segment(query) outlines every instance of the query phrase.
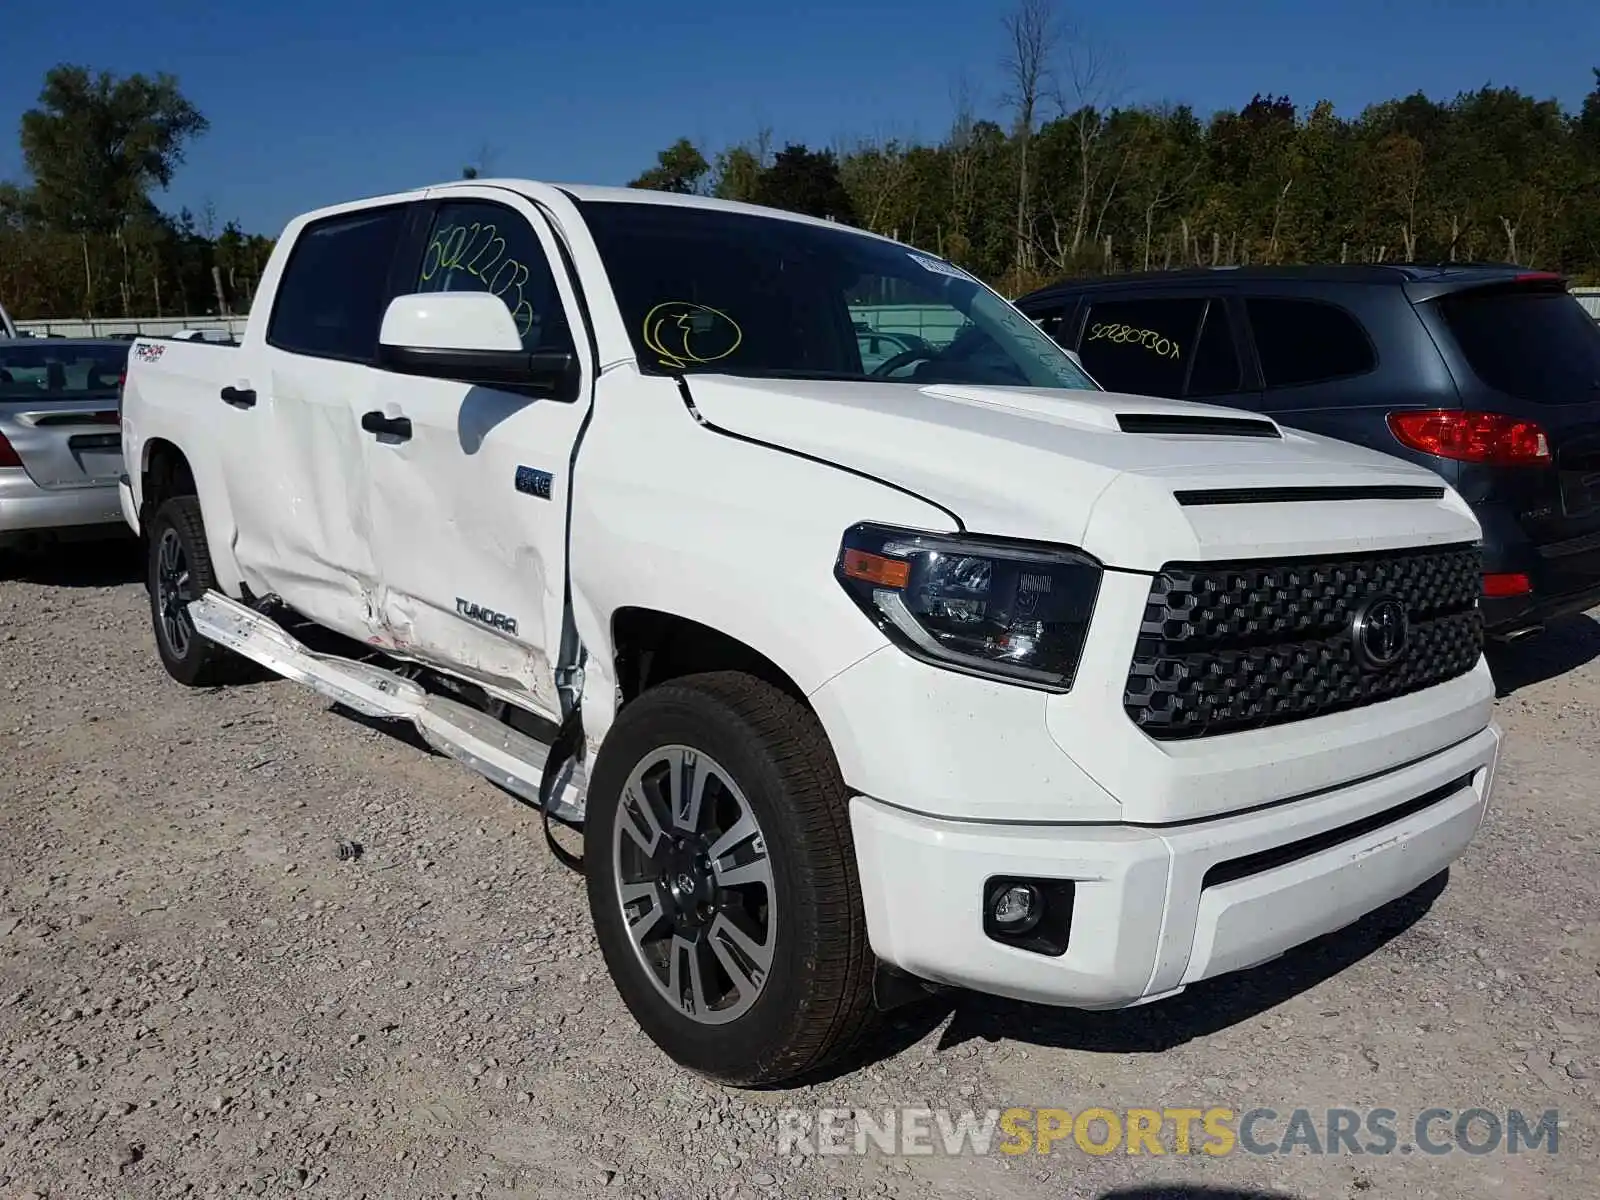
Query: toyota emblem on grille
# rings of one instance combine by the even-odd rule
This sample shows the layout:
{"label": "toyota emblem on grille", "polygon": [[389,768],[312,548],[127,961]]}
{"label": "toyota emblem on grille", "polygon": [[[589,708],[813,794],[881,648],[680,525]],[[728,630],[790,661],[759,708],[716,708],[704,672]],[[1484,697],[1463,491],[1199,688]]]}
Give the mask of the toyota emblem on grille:
{"label": "toyota emblem on grille", "polygon": [[1368,601],[1355,615],[1351,629],[1354,650],[1362,665],[1374,670],[1381,670],[1391,667],[1403,657],[1409,642],[1409,619],[1405,607],[1394,597],[1380,596]]}

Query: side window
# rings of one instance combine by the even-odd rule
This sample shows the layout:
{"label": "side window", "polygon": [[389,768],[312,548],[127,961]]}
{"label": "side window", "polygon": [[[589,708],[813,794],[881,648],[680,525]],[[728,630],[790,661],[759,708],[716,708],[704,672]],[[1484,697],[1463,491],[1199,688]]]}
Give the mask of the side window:
{"label": "side window", "polygon": [[266,338],[270,345],[293,353],[357,361],[372,360],[386,300],[391,262],[403,225],[405,206],[361,210],[308,224],[297,239],[277,289]]}
{"label": "side window", "polygon": [[1192,398],[1223,396],[1239,392],[1241,386],[1242,374],[1233,334],[1233,327],[1226,302],[1218,298],[1209,302],[1192,359],[1186,396]]}
{"label": "side window", "polygon": [[1078,351],[1086,369],[1108,390],[1171,398],[1182,397],[1187,364],[1195,352],[1195,343],[1207,301],[1203,298],[1114,301],[1092,304],[1085,321]]}
{"label": "side window", "polygon": [[1064,317],[1070,309],[1058,301],[1042,306],[1032,306],[1024,310],[1026,316],[1046,334],[1060,343],[1062,333],[1061,325]]}
{"label": "side window", "polygon": [[1357,320],[1344,310],[1325,302],[1280,298],[1258,298],[1246,300],[1246,308],[1267,389],[1296,386],[1366,374],[1376,367],[1376,356],[1370,340]]}
{"label": "side window", "polygon": [[499,297],[512,315],[526,351],[571,351],[575,347],[552,271],[537,235],[522,216],[503,206],[481,201],[465,201],[440,204],[427,240],[415,290],[419,292],[485,291]]}

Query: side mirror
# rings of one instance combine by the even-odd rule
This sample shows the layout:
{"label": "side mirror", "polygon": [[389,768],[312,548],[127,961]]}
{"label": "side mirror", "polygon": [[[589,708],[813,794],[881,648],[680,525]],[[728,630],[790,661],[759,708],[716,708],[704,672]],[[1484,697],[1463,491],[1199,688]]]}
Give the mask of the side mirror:
{"label": "side mirror", "polygon": [[378,366],[393,372],[538,394],[561,400],[575,400],[581,379],[578,358],[570,352],[529,352],[524,349],[513,318],[500,299],[486,292],[442,292],[400,295],[390,300],[379,333]]}

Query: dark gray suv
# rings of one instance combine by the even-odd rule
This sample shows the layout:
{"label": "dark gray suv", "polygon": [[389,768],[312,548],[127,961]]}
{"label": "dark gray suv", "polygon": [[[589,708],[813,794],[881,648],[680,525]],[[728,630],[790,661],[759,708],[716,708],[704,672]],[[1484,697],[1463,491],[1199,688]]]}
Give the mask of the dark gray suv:
{"label": "dark gray suv", "polygon": [[1216,402],[1264,413],[1286,425],[1371,447],[1430,466],[1471,504],[1484,528],[1483,610],[1488,634],[1507,640],[1537,630],[1545,619],[1600,604],[1600,327],[1568,292],[1561,276],[1500,265],[1407,265],[1206,268],[1067,281],[1022,297],[1017,303],[1111,391]]}

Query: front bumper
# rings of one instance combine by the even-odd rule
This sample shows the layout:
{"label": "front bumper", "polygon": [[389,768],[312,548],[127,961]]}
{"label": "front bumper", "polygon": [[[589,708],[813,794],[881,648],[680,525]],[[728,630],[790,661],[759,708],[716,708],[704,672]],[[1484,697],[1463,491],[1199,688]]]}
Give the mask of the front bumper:
{"label": "front bumper", "polygon": [[9,539],[14,535],[33,535],[58,530],[89,526],[121,526],[123,518],[116,488],[109,485],[78,488],[47,489],[39,487],[22,468],[0,468],[0,539]]}
{"label": "front bumper", "polygon": [[[858,796],[851,803],[853,833],[871,942],[877,956],[923,979],[1035,1002],[1086,1008],[1119,1008],[1176,993],[1193,982],[1262,963],[1305,941],[1349,924],[1437,875],[1464,851],[1479,825],[1492,793],[1501,735],[1493,724],[1463,741],[1406,766],[1354,784],[1237,815],[1170,826],[1001,824],[933,818]],[[998,875],[1077,881],[1066,953],[1054,958],[994,941],[983,932],[982,901],[986,881]]]}

